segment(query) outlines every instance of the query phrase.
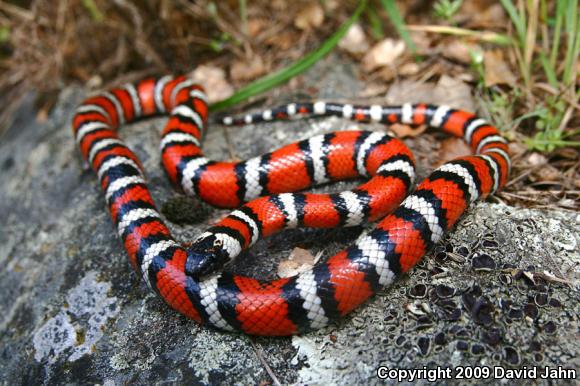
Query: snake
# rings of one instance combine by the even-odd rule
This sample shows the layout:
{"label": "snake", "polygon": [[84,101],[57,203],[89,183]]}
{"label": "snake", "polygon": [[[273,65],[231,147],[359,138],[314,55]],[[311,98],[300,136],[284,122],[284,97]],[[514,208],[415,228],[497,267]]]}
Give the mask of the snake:
{"label": "snake", "polygon": [[[406,273],[451,229],[473,203],[495,193],[506,184],[511,166],[507,142],[496,127],[472,113],[442,105],[408,103],[396,106],[342,104],[322,101],[297,102],[245,115],[219,117],[216,123],[237,125],[307,117],[332,116],[367,123],[426,125],[463,139],[474,153],[443,163],[414,188],[415,164],[413,155],[403,142],[383,132],[363,130],[336,131],[296,142],[261,156],[238,162],[218,162],[205,157],[201,146],[209,115],[207,98],[203,89],[188,76],[166,76],[143,80],[89,96],[76,108],[72,122],[74,136],[84,158],[98,176],[114,224],[128,254],[130,263],[151,289],[173,309],[205,326],[254,335],[282,336],[300,334],[330,325],[353,310]],[[118,129],[125,124],[157,115],[168,116],[161,138],[161,163],[172,184],[186,195],[195,196],[215,207],[234,209],[190,243],[183,244],[175,240],[153,200],[141,161],[119,136]],[[347,248],[293,276],[264,280],[228,272],[227,265],[262,238],[289,228],[334,228],[355,226],[376,223]],[[303,193],[310,186],[360,177],[366,181],[352,190],[329,194]]]}

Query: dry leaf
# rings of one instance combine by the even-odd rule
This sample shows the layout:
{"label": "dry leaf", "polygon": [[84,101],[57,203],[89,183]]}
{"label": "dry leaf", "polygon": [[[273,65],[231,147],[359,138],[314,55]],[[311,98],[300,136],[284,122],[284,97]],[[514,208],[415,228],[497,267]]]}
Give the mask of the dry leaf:
{"label": "dry leaf", "polygon": [[462,6],[458,15],[455,19],[458,23],[463,24],[463,21],[466,21],[465,26],[466,28],[475,29],[504,29],[508,21],[506,12],[502,5],[498,2],[491,4],[489,4],[494,2],[469,1],[465,1]]}
{"label": "dry leaf", "polygon": [[36,117],[36,121],[40,123],[44,123],[48,120],[49,114],[49,110],[46,108],[42,108],[37,112]]}
{"label": "dry leaf", "polygon": [[510,142],[508,146],[509,152],[509,153],[512,157],[512,159],[520,158],[525,153],[528,151],[528,147],[521,143],[517,142]]}
{"label": "dry leaf", "polygon": [[302,30],[306,30],[318,27],[323,24],[324,18],[324,11],[319,3],[311,3],[311,4],[302,9],[297,15],[294,21],[294,25],[298,28]]}
{"label": "dry leaf", "polygon": [[280,262],[278,268],[277,272],[279,277],[289,277],[294,276],[311,268],[315,263],[315,258],[308,250],[296,247],[293,250],[287,259]]}
{"label": "dry leaf", "polygon": [[409,62],[402,65],[398,68],[398,71],[399,75],[404,76],[409,76],[417,74],[420,70],[421,69],[420,65],[414,62]]}
{"label": "dry leaf", "polygon": [[349,29],[345,35],[338,44],[339,48],[353,55],[361,55],[368,51],[369,47],[369,44],[363,29],[359,24],[353,24]]}
{"label": "dry leaf", "polygon": [[457,61],[464,64],[470,64],[472,61],[472,52],[483,53],[483,49],[477,44],[455,39],[444,45],[442,51],[442,55],[447,58],[453,60]]}
{"label": "dry leaf", "polygon": [[456,137],[451,137],[443,140],[440,147],[438,161],[438,166],[444,163],[459,157],[467,156],[472,154],[471,148],[467,144],[464,140]]}
{"label": "dry leaf", "polygon": [[230,77],[235,81],[245,81],[254,79],[266,73],[267,72],[267,68],[264,62],[260,56],[255,55],[250,62],[238,60],[233,63],[230,70]]}
{"label": "dry leaf", "polygon": [[296,39],[295,33],[291,31],[286,31],[271,36],[265,39],[264,44],[276,47],[283,51],[287,51],[295,45]]}
{"label": "dry leaf", "polygon": [[366,87],[360,92],[358,96],[362,98],[367,98],[374,97],[380,95],[382,95],[386,93],[388,89],[388,86],[384,84],[381,84],[377,82],[373,82],[371,83],[366,85]]}
{"label": "dry leaf", "polygon": [[548,161],[546,157],[540,153],[535,152],[531,154],[527,157],[527,161],[530,166],[538,166],[546,164]]}
{"label": "dry leaf", "polygon": [[413,138],[418,136],[427,130],[427,125],[420,125],[415,127],[404,124],[396,123],[389,126],[389,129],[396,134],[397,137],[402,138]]}
{"label": "dry leaf", "polygon": [[504,84],[513,85],[516,81],[515,75],[511,72],[510,68],[504,59],[502,50],[496,49],[497,50],[485,51],[484,55],[485,85],[489,87],[496,84]]}
{"label": "dry leaf", "polygon": [[221,68],[209,65],[200,65],[193,71],[192,76],[193,80],[203,85],[206,91],[210,103],[216,102],[227,98],[233,94],[234,89],[226,79],[225,71]]}
{"label": "dry leaf", "polygon": [[378,68],[394,64],[396,59],[402,55],[405,50],[405,46],[404,41],[387,38],[373,46],[365,56],[362,61],[363,68],[367,71],[372,71]]}
{"label": "dry leaf", "polygon": [[434,35],[421,31],[409,31],[410,37],[415,45],[417,52],[417,54],[422,55],[428,55],[434,50],[431,48],[432,44],[432,40]]}
{"label": "dry leaf", "polygon": [[563,177],[561,172],[555,167],[551,165],[547,164],[539,169],[533,173],[537,180],[542,182],[549,181],[559,181]]}
{"label": "dry leaf", "polygon": [[454,108],[461,109],[468,111],[475,111],[475,104],[471,92],[471,87],[459,79],[444,75],[440,79],[433,91],[433,99],[432,103],[449,105]]}
{"label": "dry leaf", "polygon": [[248,31],[248,36],[254,38],[256,38],[259,34],[261,32],[269,25],[269,21],[265,19],[260,19],[254,18],[248,20],[248,25],[247,23]]}
{"label": "dry leaf", "polygon": [[437,102],[433,98],[434,84],[409,80],[402,80],[402,81],[394,83],[389,89],[385,97],[385,102],[389,104],[399,105],[405,103],[433,103]]}
{"label": "dry leaf", "polygon": [[544,270],[543,272],[536,272],[535,275],[536,276],[543,279],[548,281],[551,282],[561,283],[570,285],[571,283],[570,281],[564,278],[561,278],[548,271]]}

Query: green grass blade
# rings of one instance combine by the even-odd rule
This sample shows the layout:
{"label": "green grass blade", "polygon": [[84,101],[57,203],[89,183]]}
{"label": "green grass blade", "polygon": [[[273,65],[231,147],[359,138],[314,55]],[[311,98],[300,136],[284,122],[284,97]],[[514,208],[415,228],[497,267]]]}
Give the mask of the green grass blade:
{"label": "green grass blade", "polygon": [[371,31],[374,39],[379,40],[384,39],[384,33],[382,24],[380,19],[374,7],[368,7],[367,10],[367,14],[371,28]]}
{"label": "green grass blade", "polygon": [[339,29],[331,36],[317,49],[285,68],[275,73],[259,79],[240,89],[233,95],[226,99],[211,105],[209,110],[215,111],[227,108],[237,104],[251,97],[264,92],[287,81],[305,71],[334,49],[334,48],[346,33],[352,24],[357,21],[363,11],[366,7],[368,1],[364,0],[359,3],[355,11],[347,21],[343,23]]}
{"label": "green grass blade", "polygon": [[558,82],[556,73],[545,53],[541,50],[539,53],[539,58],[550,85],[557,89],[558,87]]}
{"label": "green grass blade", "polygon": [[559,48],[561,35],[562,25],[566,12],[566,5],[565,1],[558,1],[557,3],[555,19],[554,32],[552,43],[552,48],[550,56],[550,63],[552,67],[555,67]]}
{"label": "green grass blade", "polygon": [[523,48],[526,40],[526,27],[523,15],[520,15],[513,4],[511,0],[499,0],[508,14],[514,25],[516,29],[516,33],[517,33],[520,44]]}
{"label": "green grass blade", "polygon": [[403,19],[395,4],[394,0],[381,0],[382,5],[396,29],[399,34],[413,54],[415,55],[417,51],[416,47],[412,40],[406,27]]}
{"label": "green grass blade", "polygon": [[578,0],[568,0],[567,15],[565,22],[565,28],[567,35],[567,48],[564,63],[565,64],[564,68],[563,83],[568,86],[572,81],[572,75],[574,71],[575,61],[577,60],[580,48],[580,23],[578,23]]}
{"label": "green grass blade", "polygon": [[87,10],[90,14],[92,18],[95,22],[101,22],[104,20],[104,16],[102,12],[98,8],[93,0],[82,0],[83,5]]}

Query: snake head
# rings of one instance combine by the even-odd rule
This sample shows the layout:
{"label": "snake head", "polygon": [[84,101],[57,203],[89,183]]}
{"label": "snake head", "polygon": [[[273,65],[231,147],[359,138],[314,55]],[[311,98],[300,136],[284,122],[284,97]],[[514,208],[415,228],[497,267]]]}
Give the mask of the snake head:
{"label": "snake head", "polygon": [[197,240],[187,251],[187,258],[185,266],[185,274],[191,277],[198,278],[207,275],[219,269],[229,260],[229,256],[223,246],[223,241],[215,236],[214,234],[210,234]]}

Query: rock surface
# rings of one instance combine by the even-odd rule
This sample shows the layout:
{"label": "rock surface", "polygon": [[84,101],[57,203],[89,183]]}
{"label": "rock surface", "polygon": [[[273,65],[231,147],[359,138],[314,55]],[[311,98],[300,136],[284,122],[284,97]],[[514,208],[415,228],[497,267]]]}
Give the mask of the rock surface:
{"label": "rock surface", "polygon": [[[580,215],[572,212],[530,210],[480,202],[418,267],[397,284],[381,293],[337,325],[299,337],[278,339],[249,337],[206,329],[168,309],[132,273],[121,244],[114,231],[95,175],[82,164],[71,134],[70,123],[74,108],[86,94],[81,88],[67,88],[46,123],[36,123],[32,97],[21,108],[12,127],[0,140],[0,265],[0,382],[8,384],[45,384],[78,383],[114,384],[175,382],[179,384],[220,383],[230,384],[315,383],[345,384],[384,383],[375,377],[377,367],[416,369],[468,365],[513,367],[556,366],[579,370],[579,341]],[[174,235],[182,241],[191,240],[209,224],[224,215],[225,211],[193,206],[173,192],[159,166],[158,137],[164,119],[154,119],[123,128],[122,134],[144,163],[156,203],[164,208]],[[205,141],[206,152],[215,159],[246,158],[315,134],[352,127],[351,123],[330,119],[280,123],[229,129],[211,127]],[[328,255],[356,238],[361,228],[326,231],[291,231],[263,241],[231,269],[264,278],[274,278],[278,264],[297,246]],[[304,77],[316,88],[311,97],[348,100],[355,99],[362,85],[355,79],[354,66],[332,57],[320,63]],[[437,145],[433,133],[408,142],[417,152]],[[429,152],[418,157],[424,174],[434,160]],[[341,183],[321,190],[341,190],[349,184]],[[277,96],[273,99],[282,104],[290,98]],[[546,273],[567,279],[563,284]],[[196,224],[177,225],[193,218]],[[494,383],[491,377],[482,383]]]}

